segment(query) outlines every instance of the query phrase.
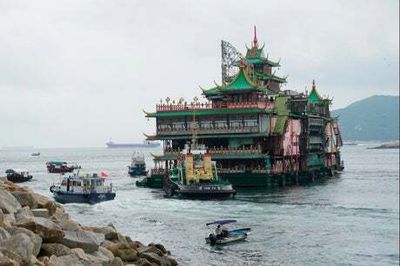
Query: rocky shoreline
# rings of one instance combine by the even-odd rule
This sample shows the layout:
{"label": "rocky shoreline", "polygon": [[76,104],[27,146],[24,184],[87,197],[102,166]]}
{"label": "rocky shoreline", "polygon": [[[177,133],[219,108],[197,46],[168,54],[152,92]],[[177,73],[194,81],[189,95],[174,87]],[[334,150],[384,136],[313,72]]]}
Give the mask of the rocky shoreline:
{"label": "rocky shoreline", "polygon": [[110,265],[115,266],[124,265],[153,266],[151,265],[173,266],[178,264],[176,260],[170,257],[170,252],[161,244],[152,243],[145,245],[119,233],[112,224],[102,227],[96,227],[84,226],[71,219],[69,215],[61,205],[40,194],[33,192],[30,188],[19,186],[0,176],[0,265],[58,265]]}

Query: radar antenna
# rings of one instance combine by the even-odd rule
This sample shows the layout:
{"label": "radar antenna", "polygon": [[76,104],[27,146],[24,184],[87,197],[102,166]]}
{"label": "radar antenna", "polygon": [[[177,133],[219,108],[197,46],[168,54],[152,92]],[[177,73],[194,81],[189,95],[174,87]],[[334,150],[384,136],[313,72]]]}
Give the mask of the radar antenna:
{"label": "radar antenna", "polygon": [[240,62],[242,58],[243,60],[243,55],[232,45],[228,42],[223,40],[221,42],[221,52],[222,60],[221,64],[222,74],[222,83],[225,84],[229,82],[232,76],[234,76],[237,72],[240,65]]}

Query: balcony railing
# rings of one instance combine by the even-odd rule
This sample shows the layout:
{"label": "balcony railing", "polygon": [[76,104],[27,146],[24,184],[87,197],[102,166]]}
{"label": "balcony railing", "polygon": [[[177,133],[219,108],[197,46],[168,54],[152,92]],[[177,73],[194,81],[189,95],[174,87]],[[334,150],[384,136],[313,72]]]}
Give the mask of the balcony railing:
{"label": "balcony railing", "polygon": [[[256,154],[262,154],[261,146],[251,146],[249,147],[239,147],[235,148],[231,147],[226,148],[222,147],[212,147],[207,150],[213,155],[235,155]],[[165,155],[169,155],[176,156],[180,153],[183,152],[179,149],[165,149],[164,152]]]}
{"label": "balcony railing", "polygon": [[275,108],[275,103],[270,101],[263,101],[259,100],[259,101],[232,102],[215,102],[217,103],[210,102],[191,104],[184,103],[182,104],[156,104],[156,112],[179,111],[191,110],[212,109],[237,109],[250,108],[271,109]]}
{"label": "balcony railing", "polygon": [[[259,132],[259,126],[257,125],[258,126],[237,127],[226,127],[216,128],[218,127],[210,128],[201,128],[197,129],[197,134],[213,134],[234,133],[255,133]],[[179,129],[166,129],[168,128],[160,129],[160,127],[157,131],[157,135],[188,135],[192,134],[192,130],[189,128],[190,129],[185,128]]]}

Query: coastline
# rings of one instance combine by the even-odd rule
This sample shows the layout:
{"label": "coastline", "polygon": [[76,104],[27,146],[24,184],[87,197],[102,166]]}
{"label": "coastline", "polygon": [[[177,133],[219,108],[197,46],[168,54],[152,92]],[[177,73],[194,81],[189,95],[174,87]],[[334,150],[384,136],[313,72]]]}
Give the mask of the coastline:
{"label": "coastline", "polygon": [[9,181],[5,177],[0,177],[0,265],[125,265],[169,265],[173,266],[178,264],[176,260],[170,256],[170,252],[161,244],[152,243],[145,245],[138,241],[133,240],[128,236],[123,235],[111,224],[100,227],[84,226],[70,218],[63,206],[48,198],[31,190],[30,188],[17,185]]}

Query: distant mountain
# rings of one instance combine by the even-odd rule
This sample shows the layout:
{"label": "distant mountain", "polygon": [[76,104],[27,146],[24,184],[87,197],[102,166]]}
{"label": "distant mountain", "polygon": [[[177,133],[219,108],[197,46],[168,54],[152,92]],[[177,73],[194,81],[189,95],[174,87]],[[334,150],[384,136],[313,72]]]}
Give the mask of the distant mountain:
{"label": "distant mountain", "polygon": [[355,140],[366,141],[373,140],[382,141],[399,140],[399,96],[371,96],[371,97],[355,102],[342,109],[332,110],[332,116],[339,116],[339,121],[342,134],[344,140]]}

